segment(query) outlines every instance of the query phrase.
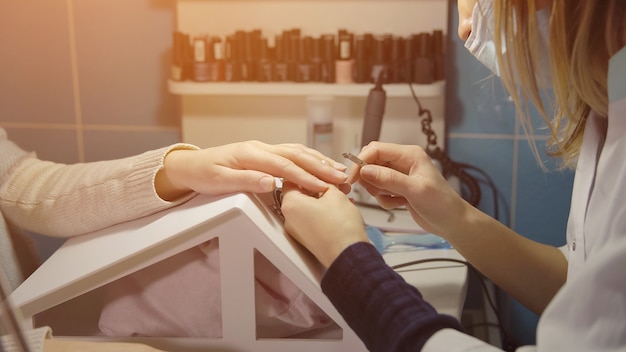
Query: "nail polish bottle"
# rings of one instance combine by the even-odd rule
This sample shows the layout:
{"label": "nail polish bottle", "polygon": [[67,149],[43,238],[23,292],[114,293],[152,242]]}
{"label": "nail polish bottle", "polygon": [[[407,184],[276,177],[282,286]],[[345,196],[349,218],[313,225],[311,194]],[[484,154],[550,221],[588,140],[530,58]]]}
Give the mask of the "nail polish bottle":
{"label": "nail polish bottle", "polygon": [[231,82],[237,82],[241,81],[241,66],[239,60],[239,44],[238,46],[236,35],[229,35],[226,39],[224,47],[224,54],[225,58],[224,65],[224,81]]}
{"label": "nail polish bottle", "polygon": [[286,61],[285,46],[285,40],[283,35],[275,35],[274,54],[275,59],[274,68],[274,75],[273,80],[279,82],[288,81],[288,70]]}
{"label": "nail polish bottle", "polygon": [[383,37],[384,47],[384,51],[385,73],[385,78],[384,82],[387,83],[391,83],[391,76],[390,78],[389,73],[391,62],[391,49],[393,41],[393,35],[391,34],[385,34]]}
{"label": "nail polish bottle", "polygon": [[237,40],[239,45],[240,64],[241,80],[250,82],[256,80],[256,68],[254,62],[254,48],[256,36],[255,32],[236,31]]}
{"label": "nail polish bottle", "polygon": [[445,80],[445,67],[444,44],[444,36],[442,30],[434,30],[432,34],[432,48],[434,71],[434,81]]}
{"label": "nail polish bottle", "polygon": [[417,35],[416,40],[416,56],[414,62],[414,69],[413,71],[414,83],[423,84],[429,84],[434,82],[434,67],[432,58],[431,33],[424,32]]}
{"label": "nail polish bottle", "polygon": [[172,34],[172,53],[170,79],[176,81],[182,81],[183,61],[183,56],[182,35],[183,34],[175,30]]}
{"label": "nail polish bottle", "polygon": [[404,38],[397,36],[393,36],[391,43],[390,53],[389,76],[389,81],[392,83],[400,83],[405,82],[404,78],[406,74],[405,75],[404,68]]}
{"label": "nail polish bottle", "polygon": [[354,63],[355,67],[354,72],[354,79],[355,83],[366,83],[370,81],[370,73],[369,56],[367,52],[366,41],[364,36],[356,36],[354,46]]}
{"label": "nail polish bottle", "polygon": [[370,82],[374,83],[378,81],[379,75],[382,75],[382,83],[388,83],[388,61],[387,38],[383,36],[378,36],[374,38],[372,56],[372,63],[370,77]]}
{"label": "nail polish bottle", "polygon": [[311,69],[310,76],[310,81],[315,82],[322,82],[322,42],[320,37],[316,38],[312,38],[310,58],[309,61]]}
{"label": "nail polish bottle", "polygon": [[335,83],[336,74],[335,70],[336,52],[336,47],[335,36],[332,34],[326,34],[321,37],[322,45],[322,58],[323,56],[321,67],[321,78],[322,82],[327,83]]}
{"label": "nail polish bottle", "polygon": [[193,80],[197,82],[208,82],[210,79],[209,74],[208,51],[209,44],[208,43],[208,37],[205,35],[201,35],[194,37],[193,42],[194,57],[193,70]]}
{"label": "nail polish bottle", "polygon": [[193,80],[194,62],[194,50],[192,40],[190,34],[184,34],[182,38],[183,40],[183,67],[182,76],[183,80]]}
{"label": "nail polish bottle", "polygon": [[302,83],[311,81],[311,67],[310,60],[312,48],[312,44],[313,38],[309,36],[305,36],[299,40],[299,51],[297,65],[296,78],[296,82]]}
{"label": "nail polish bottle", "polygon": [[397,83],[398,81],[397,64],[401,56],[402,56],[401,51],[400,38],[396,36],[393,36],[390,41],[390,44],[388,50],[388,70],[387,74],[389,83]]}
{"label": "nail polish bottle", "polygon": [[403,83],[408,83],[413,82],[413,67],[415,48],[413,39],[410,37],[406,37],[402,39],[403,51],[403,59],[401,65],[401,72],[402,70],[401,81]]}
{"label": "nail polish bottle", "polygon": [[224,60],[223,45],[222,41],[220,37],[212,37],[211,42],[209,48],[209,81],[215,82],[224,81]]}
{"label": "nail polish bottle", "polygon": [[289,32],[287,39],[289,49],[287,57],[287,61],[288,75],[289,81],[296,82],[298,81],[298,64],[300,60],[300,40],[301,42],[300,32],[296,30],[293,30]]}
{"label": "nail polish bottle", "polygon": [[250,61],[250,65],[253,67],[252,71],[252,75],[251,80],[258,80],[258,76],[259,72],[258,71],[259,67],[258,62],[260,59],[260,52],[263,38],[261,29],[254,29],[249,33],[250,37],[250,53],[248,56],[248,60]]}
{"label": "nail polish bottle", "polygon": [[184,46],[184,36],[181,32],[175,31],[173,34],[172,60],[171,73],[170,78],[174,81],[183,81],[184,54],[185,49]]}
{"label": "nail polish bottle", "polygon": [[291,55],[292,57],[291,42],[291,31],[285,30],[282,33],[282,38],[284,58],[283,61],[285,64],[287,81],[293,81],[293,77],[294,73],[293,66],[289,64],[292,62]]}
{"label": "nail polish bottle", "polygon": [[[368,58],[371,56],[373,50],[373,46],[375,35],[371,33],[366,33],[362,35],[365,41],[365,51]],[[368,59],[368,65],[372,66],[371,65],[371,59],[372,58]]]}
{"label": "nail polish bottle", "polygon": [[335,82],[339,84],[345,84],[354,83],[353,74],[354,66],[353,51],[352,47],[353,43],[353,36],[348,32],[340,29],[338,37],[338,56],[335,65],[336,74],[335,78]]}
{"label": "nail polish bottle", "polygon": [[274,70],[275,64],[272,51],[269,46],[267,38],[260,39],[259,52],[257,64],[257,80],[260,82],[270,82],[274,80]]}

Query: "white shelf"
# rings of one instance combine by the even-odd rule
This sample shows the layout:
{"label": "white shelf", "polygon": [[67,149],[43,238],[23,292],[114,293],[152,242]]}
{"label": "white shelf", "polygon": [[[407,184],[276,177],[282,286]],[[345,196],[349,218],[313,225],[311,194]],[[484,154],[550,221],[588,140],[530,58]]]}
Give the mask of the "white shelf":
{"label": "white shelf", "polygon": [[[303,96],[326,95],[344,97],[366,97],[374,84],[337,84],[315,83],[294,83],[288,82],[268,83],[246,82],[215,82],[203,83],[188,81],[180,82],[169,80],[169,92],[179,95],[219,95],[242,96]],[[438,97],[444,95],[445,81],[438,81],[432,84],[413,84],[413,89],[418,97]],[[394,84],[383,85],[388,97],[412,97],[408,84]]]}

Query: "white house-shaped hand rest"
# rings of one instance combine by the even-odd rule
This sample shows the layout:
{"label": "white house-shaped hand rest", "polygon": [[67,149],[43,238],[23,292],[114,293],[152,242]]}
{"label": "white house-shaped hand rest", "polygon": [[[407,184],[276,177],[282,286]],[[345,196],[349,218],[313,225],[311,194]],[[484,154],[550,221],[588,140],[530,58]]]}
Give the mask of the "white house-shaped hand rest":
{"label": "white house-shaped hand rest", "polygon": [[[183,205],[148,217],[111,227],[95,233],[70,239],[56,252],[11,295],[11,302],[21,310],[28,323],[34,315],[100,287],[110,282],[212,239],[219,238],[220,257],[223,337],[202,339],[176,338],[155,338],[141,339],[158,347],[175,351],[219,350],[224,351],[342,351],[366,351],[365,347],[322,292],[318,283],[324,270],[309,253],[285,234],[282,224],[269,207],[264,197],[245,194],[237,194],[223,197],[198,196]],[[254,271],[253,256],[256,249],[267,258],[329,316],[337,324],[334,331],[325,331],[318,337],[314,335],[295,339],[260,339],[256,338]]]}

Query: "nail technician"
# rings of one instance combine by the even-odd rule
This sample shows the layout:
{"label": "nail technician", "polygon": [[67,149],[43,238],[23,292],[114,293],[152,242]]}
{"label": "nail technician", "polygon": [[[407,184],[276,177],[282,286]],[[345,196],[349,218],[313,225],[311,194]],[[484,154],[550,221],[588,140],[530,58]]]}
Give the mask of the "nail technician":
{"label": "nail technician", "polygon": [[[626,137],[626,3],[622,0],[478,0],[458,0],[459,34],[474,55],[499,75],[513,98],[528,131],[534,131],[526,109],[532,105],[545,119],[550,133],[550,152],[576,171],[566,236],[567,246],[560,248],[544,245],[525,238],[470,205],[454,192],[435,168],[422,148],[374,142],[365,147],[358,156],[368,164],[350,171],[350,182],[359,182],[386,207],[406,206],[416,222],[425,229],[446,239],[473,265],[503,289],[541,316],[537,330],[537,345],[521,347],[519,351],[626,351]],[[494,351],[498,349],[464,333],[455,319],[437,313],[422,297],[420,293],[389,268],[368,240],[359,211],[340,191],[332,187],[318,198],[310,196],[288,182],[284,185],[283,212],[287,231],[310,250],[328,268],[321,282],[324,291],[371,351]],[[541,104],[549,92],[555,101],[549,106]]]}

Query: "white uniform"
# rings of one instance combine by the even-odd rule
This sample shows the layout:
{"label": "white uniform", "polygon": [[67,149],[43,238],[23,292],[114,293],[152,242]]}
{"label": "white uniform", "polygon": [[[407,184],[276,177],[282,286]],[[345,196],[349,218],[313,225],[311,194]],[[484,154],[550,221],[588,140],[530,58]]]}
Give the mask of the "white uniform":
{"label": "white uniform", "polygon": [[[576,171],[567,234],[569,264],[567,281],[546,309],[539,322],[537,333],[537,346],[527,346],[517,350],[521,352],[538,351],[554,352],[559,351],[626,351],[626,46],[610,59],[608,77],[609,109],[608,119],[593,113],[588,118],[582,147]],[[427,343],[422,351],[494,351],[499,350],[474,338],[451,329],[446,329],[435,334]]]}

